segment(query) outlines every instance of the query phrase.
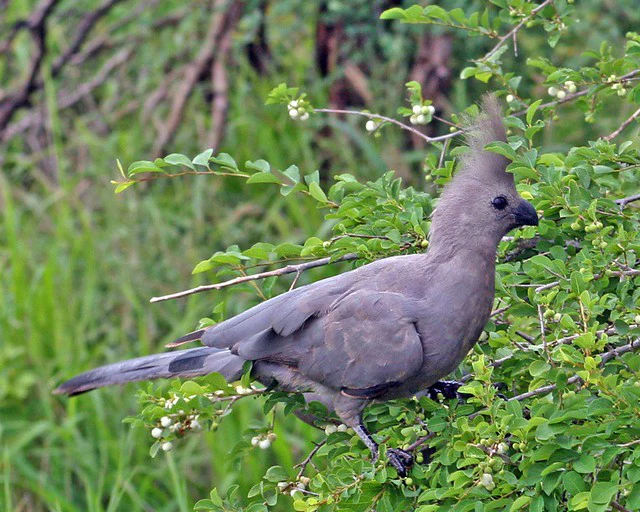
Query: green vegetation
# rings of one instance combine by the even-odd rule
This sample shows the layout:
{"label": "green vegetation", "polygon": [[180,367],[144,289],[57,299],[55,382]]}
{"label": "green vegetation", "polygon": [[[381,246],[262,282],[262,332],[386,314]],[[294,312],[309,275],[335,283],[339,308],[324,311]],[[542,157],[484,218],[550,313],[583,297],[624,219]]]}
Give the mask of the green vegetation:
{"label": "green vegetation", "polygon": [[[639,193],[640,176],[636,118],[640,101],[640,35],[629,31],[639,22],[634,2],[617,3],[548,1],[443,2],[427,7],[398,6],[377,17],[390,5],[331,2],[320,7],[307,2],[162,2],[161,6],[111,1],[74,52],[75,30],[98,3],[10,1],[0,42],[0,105],[6,113],[25,83],[36,88],[0,127],[0,461],[1,509],[35,511],[193,510],[194,505],[203,510],[421,510],[637,510],[640,506],[639,341],[638,202],[615,202]],[[350,433],[328,427],[326,434],[283,414],[301,405],[294,395],[235,399],[262,393],[227,386],[216,378],[109,389],[62,401],[49,393],[63,379],[95,365],[152,352],[197,325],[230,316],[290,287],[335,273],[355,263],[344,262],[151,305],[148,298],[306,260],[358,256],[357,264],[387,255],[425,250],[433,197],[454,170],[456,149],[443,118],[455,124],[486,90],[498,91],[507,109],[511,140],[491,148],[509,158],[520,189],[544,215],[539,227],[522,230],[501,245],[496,311],[485,336],[460,370],[471,398],[464,404],[419,398],[371,407],[366,420],[381,441],[416,448],[419,463],[404,481],[382,462],[372,465],[363,445]],[[412,80],[421,69],[416,54],[426,34],[452,50],[439,72],[450,72],[450,80]],[[16,21],[29,18],[38,26],[36,6],[51,6],[47,35],[21,30]],[[322,57],[336,40],[320,38],[333,32],[341,44],[333,68]],[[162,417],[188,425],[196,413],[202,431],[164,427]],[[374,112],[369,117],[332,115],[324,107]],[[38,55],[39,41],[45,50],[33,84],[28,72]],[[314,448],[312,442],[323,443],[309,464],[296,468]],[[506,402],[491,384],[506,383]],[[509,32],[517,27],[517,56]],[[161,443],[152,437],[152,428],[162,428]],[[128,415],[141,429],[121,423]],[[126,164],[119,178],[115,158]],[[188,90],[183,109],[176,98]],[[405,125],[382,123],[384,115]]]}

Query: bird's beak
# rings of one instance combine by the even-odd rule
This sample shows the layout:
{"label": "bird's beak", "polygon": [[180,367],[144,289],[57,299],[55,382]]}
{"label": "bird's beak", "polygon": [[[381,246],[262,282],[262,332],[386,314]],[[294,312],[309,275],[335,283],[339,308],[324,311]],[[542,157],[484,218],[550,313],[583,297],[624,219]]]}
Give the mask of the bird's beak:
{"label": "bird's beak", "polygon": [[527,201],[522,199],[515,210],[513,210],[513,214],[515,223],[519,226],[528,225],[537,226],[539,221],[535,208]]}

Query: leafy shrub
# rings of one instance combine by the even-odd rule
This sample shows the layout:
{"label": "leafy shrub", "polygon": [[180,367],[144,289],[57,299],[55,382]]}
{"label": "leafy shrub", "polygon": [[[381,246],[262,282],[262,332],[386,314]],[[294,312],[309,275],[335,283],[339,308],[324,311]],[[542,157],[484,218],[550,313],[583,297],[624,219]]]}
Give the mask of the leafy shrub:
{"label": "leafy shrub", "polygon": [[[640,506],[640,353],[640,272],[637,268],[640,224],[637,212],[640,155],[633,142],[622,140],[640,113],[640,34],[628,33],[625,48],[613,48],[607,43],[585,53],[579,66],[555,65],[558,58],[533,56],[521,67],[510,56],[519,31],[543,29],[556,56],[563,54],[561,40],[574,22],[572,2],[546,0],[539,4],[517,0],[497,0],[483,12],[417,6],[389,9],[381,17],[408,23],[442,26],[493,40],[493,47],[462,70],[460,79],[488,83],[508,104],[509,143],[493,143],[486,148],[508,157],[521,194],[531,200],[541,215],[540,226],[521,230],[500,243],[495,310],[483,336],[457,373],[470,397],[466,402],[435,401],[425,396],[370,406],[365,419],[382,445],[401,446],[415,453],[417,462],[404,480],[382,460],[373,465],[362,442],[328,417],[325,434],[292,472],[274,465],[245,497],[233,486],[222,497],[216,490],[195,505],[198,510],[267,510],[283,500],[296,510],[458,511],[503,510],[638,510]],[[247,185],[279,188],[283,195],[313,202],[324,211],[332,232],[324,239],[312,237],[299,244],[261,242],[243,250],[235,246],[198,264],[193,272],[206,272],[224,281],[186,294],[239,284],[267,299],[278,276],[294,274],[294,282],[308,268],[343,261],[362,263],[390,255],[424,251],[428,246],[429,216],[434,205],[432,195],[406,186],[391,172],[364,184],[348,173],[335,176],[333,185],[324,187],[318,172],[303,176],[295,165],[281,172],[262,159],[239,166],[231,156],[207,151],[192,160],[181,154],[131,165],[117,186],[118,192],[138,182],[193,173],[245,180]],[[232,449],[236,460],[251,456],[251,449],[270,447],[277,409],[286,413],[306,407],[300,397],[252,387],[247,377],[235,388],[214,375],[194,381],[173,383],[170,391],[149,389],[142,394],[143,412],[134,422],[154,429],[153,452],[172,449],[174,440],[203,427],[215,429],[240,398],[263,396],[270,424],[247,428],[246,440]],[[458,116],[452,116],[452,131],[427,137],[419,126],[432,122],[443,124],[416,82],[408,83],[409,103],[398,108],[399,119],[368,112],[351,112],[364,118],[363,128],[379,137],[392,128],[408,129],[433,145],[424,162],[425,179],[439,187],[451,177],[459,148],[450,149],[450,141],[458,132]],[[562,151],[556,151],[551,129],[582,115],[581,122],[596,123],[603,110],[620,110],[619,124],[593,141]],[[273,90],[267,103],[283,104],[300,128],[332,110],[312,107],[311,99],[283,84]],[[219,307],[202,325],[221,319],[225,312]]]}

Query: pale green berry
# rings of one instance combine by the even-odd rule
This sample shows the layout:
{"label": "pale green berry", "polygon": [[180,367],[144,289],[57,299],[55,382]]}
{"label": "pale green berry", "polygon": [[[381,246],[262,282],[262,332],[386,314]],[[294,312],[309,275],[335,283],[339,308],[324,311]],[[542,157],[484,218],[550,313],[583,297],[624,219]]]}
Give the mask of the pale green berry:
{"label": "pale green berry", "polygon": [[553,86],[548,88],[548,94],[551,96],[557,96],[559,89]]}
{"label": "pale green berry", "polygon": [[481,477],[481,483],[484,487],[488,489],[490,485],[494,485],[494,481],[492,475],[488,473],[484,473]]}
{"label": "pale green berry", "polygon": [[325,427],[325,433],[326,435],[330,435],[336,432],[337,432],[337,426],[332,424],[330,424]]}
{"label": "pale green berry", "polygon": [[575,82],[571,81],[566,81],[564,85],[568,91],[568,92],[572,94],[576,92],[577,88]]}
{"label": "pale green berry", "polygon": [[410,123],[416,125],[414,124],[418,124],[418,122],[417,120],[418,116],[414,114],[410,118]]}
{"label": "pale green berry", "polygon": [[421,114],[420,114],[416,116],[416,123],[419,124],[425,124],[427,123],[427,119],[425,115]]}
{"label": "pale green berry", "polygon": [[566,92],[563,90],[559,90],[556,95],[556,97],[560,100],[562,100],[566,98]]}
{"label": "pale green berry", "polygon": [[273,442],[277,439],[277,435],[275,433],[271,432],[267,434],[267,439],[272,442]]}
{"label": "pale green berry", "polygon": [[368,120],[366,123],[365,127],[367,131],[371,132],[375,131],[377,127],[377,123],[376,122],[372,120]]}
{"label": "pale green berry", "polygon": [[422,113],[422,107],[423,106],[415,104],[417,105],[413,105],[412,110],[413,114],[418,115]]}
{"label": "pale green berry", "polygon": [[626,95],[627,94],[627,90],[624,88],[620,88],[617,92],[618,96],[622,97]]}
{"label": "pale green berry", "polygon": [[515,101],[515,97],[511,94],[508,94],[506,97],[506,101],[509,103],[511,103]]}

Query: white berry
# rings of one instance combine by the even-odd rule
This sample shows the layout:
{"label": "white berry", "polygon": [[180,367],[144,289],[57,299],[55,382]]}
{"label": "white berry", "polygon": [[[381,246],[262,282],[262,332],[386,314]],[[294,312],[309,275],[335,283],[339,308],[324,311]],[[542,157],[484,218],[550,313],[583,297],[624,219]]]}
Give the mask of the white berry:
{"label": "white berry", "polygon": [[559,91],[557,88],[552,86],[548,88],[548,94],[551,96],[557,96]]}
{"label": "white berry", "polygon": [[160,439],[162,436],[163,430],[157,427],[152,429],[151,434],[153,438]]}
{"label": "white berry", "polygon": [[566,95],[566,92],[563,90],[559,90],[557,93],[556,97],[560,100],[561,100],[565,99]]}
{"label": "white berry", "polygon": [[256,445],[257,447],[260,441],[260,438],[258,437],[253,437],[251,440],[251,445],[255,447]]}
{"label": "white berry", "polygon": [[160,421],[161,425],[166,428],[166,427],[170,426],[173,422],[168,416],[165,416],[160,419]]}
{"label": "white berry", "polygon": [[338,430],[336,425],[330,424],[325,427],[325,434],[328,435],[335,433]]}
{"label": "white berry", "polygon": [[164,442],[161,447],[163,451],[167,452],[172,450],[173,448],[173,444],[170,442]]}
{"label": "white berry", "polygon": [[422,107],[419,105],[414,105],[412,108],[412,112],[417,115],[421,113],[422,111]]}
{"label": "white berry", "polygon": [[305,120],[309,119],[309,114],[310,113],[306,112],[300,116],[299,119],[302,121],[307,121]]}
{"label": "white berry", "polygon": [[268,439],[261,439],[258,444],[259,448],[263,449],[268,449],[271,445],[271,441]]}
{"label": "white berry", "polygon": [[365,127],[367,131],[372,132],[376,130],[377,126],[378,126],[376,122],[372,120],[368,120],[366,123]]}
{"label": "white berry", "polygon": [[509,104],[510,103],[514,101],[515,101],[515,97],[512,95],[510,94],[506,96],[506,100]]}
{"label": "white berry", "polygon": [[299,114],[297,109],[290,109],[289,112],[290,117],[295,119],[296,118],[297,118]]}

